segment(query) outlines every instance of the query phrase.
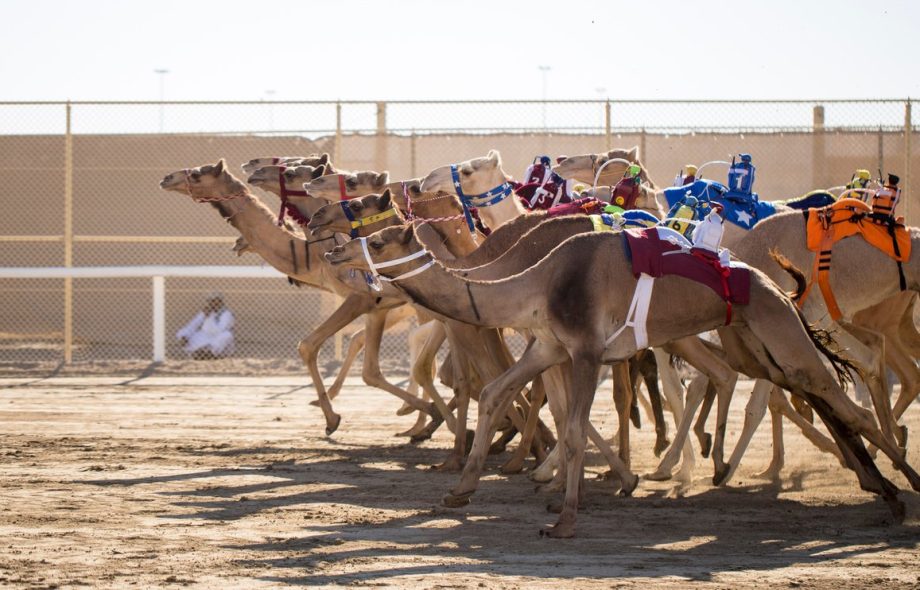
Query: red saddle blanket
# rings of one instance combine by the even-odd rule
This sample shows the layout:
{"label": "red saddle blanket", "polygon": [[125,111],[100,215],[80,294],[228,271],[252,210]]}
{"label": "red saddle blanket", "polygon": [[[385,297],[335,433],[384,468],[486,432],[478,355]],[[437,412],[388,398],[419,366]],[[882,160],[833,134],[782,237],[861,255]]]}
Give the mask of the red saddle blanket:
{"label": "red saddle blanket", "polygon": [[656,228],[624,230],[628,253],[631,258],[633,274],[637,277],[643,273],[657,278],[668,275],[675,275],[687,278],[705,285],[711,289],[728,304],[728,319],[726,323],[730,323],[731,304],[748,305],[750,300],[750,268],[740,263],[732,262],[730,266],[723,266],[716,255],[709,251],[697,248],[688,249],[661,238]]}

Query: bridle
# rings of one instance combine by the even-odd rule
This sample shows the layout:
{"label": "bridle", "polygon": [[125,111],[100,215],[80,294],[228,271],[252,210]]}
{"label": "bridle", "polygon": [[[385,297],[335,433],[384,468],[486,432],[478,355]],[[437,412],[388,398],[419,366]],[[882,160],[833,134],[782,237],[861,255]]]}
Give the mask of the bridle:
{"label": "bridle", "polygon": [[[420,222],[427,223],[435,223],[460,220],[466,218],[465,213],[449,216],[433,217],[428,218],[415,215],[412,210],[412,200],[409,191],[409,185],[404,180],[401,184],[404,200],[406,204],[406,212],[402,217],[406,223]],[[453,198],[454,195],[443,195],[427,199],[422,202],[427,202],[443,198]]]}
{"label": "bridle", "polygon": [[[362,237],[357,238],[361,244],[362,251],[371,273],[376,281],[392,282],[413,277],[425,271],[435,264],[435,260],[429,251],[423,248],[416,252],[393,260],[375,263],[371,257],[367,244],[367,238]],[[378,269],[397,266],[425,256],[429,256],[430,260],[423,265],[394,277],[386,277],[379,274]],[[371,283],[372,288],[380,290],[379,284]]]}
{"label": "bridle", "polygon": [[353,239],[358,238],[359,228],[369,226],[380,222],[396,215],[397,213],[395,205],[389,209],[380,213],[360,218],[356,218],[351,210],[349,201],[342,200],[339,203],[344,214],[350,223],[351,229],[348,235]]}
{"label": "bridle", "polygon": [[[309,224],[310,219],[302,214],[299,209],[288,201],[288,197],[293,196],[309,196],[305,190],[294,190],[287,188],[285,177],[285,173],[288,168],[284,165],[279,165],[278,170],[279,196],[281,201],[280,210],[278,216],[278,226],[282,226],[285,215],[289,215],[302,226]],[[278,158],[273,158],[273,162],[280,159]]]}
{"label": "bridle", "polygon": [[509,182],[505,181],[499,185],[483,193],[476,195],[466,195],[462,189],[462,185],[459,174],[459,168],[457,164],[451,164],[450,168],[453,185],[456,194],[460,199],[463,208],[464,216],[471,234],[475,234],[475,224],[470,209],[475,208],[489,207],[499,203],[513,193],[513,187]]}

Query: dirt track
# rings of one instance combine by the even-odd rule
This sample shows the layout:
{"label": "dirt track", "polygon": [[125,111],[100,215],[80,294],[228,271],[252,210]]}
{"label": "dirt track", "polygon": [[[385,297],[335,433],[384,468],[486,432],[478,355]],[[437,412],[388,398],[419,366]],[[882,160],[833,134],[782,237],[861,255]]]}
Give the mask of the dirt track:
{"label": "dirt track", "polygon": [[[903,492],[910,514],[907,525],[889,526],[886,507],[858,488],[854,476],[810,446],[794,428],[787,425],[787,465],[781,487],[748,477],[770,460],[769,427],[764,423],[730,488],[714,489],[708,483],[712,463],[701,460],[689,496],[669,498],[672,484],[642,481],[633,499],[615,497],[607,483],[589,476],[587,504],[580,514],[578,539],[557,541],[538,538],[538,528],[554,520],[544,509],[549,497],[536,495],[526,475],[502,476],[495,471],[502,458],[494,456],[472,505],[460,510],[441,508],[437,502],[458,476],[427,470],[442,459],[450,442],[445,432],[417,447],[391,435],[412,425],[413,417],[397,417],[395,398],[352,384],[335,404],[344,417],[341,429],[330,440],[323,436],[320,411],[305,404],[310,394],[295,377],[269,379],[152,377],[126,383],[124,378],[0,379],[0,587],[156,586],[243,587],[336,584],[427,588],[482,587],[609,587],[686,586],[689,579],[720,587],[759,586],[840,588],[920,586],[920,503],[915,493]],[[634,435],[634,467],[643,473],[653,469],[652,432],[648,426]],[[614,432],[608,386],[600,391],[593,416],[604,433]],[[906,420],[912,431],[910,463],[920,467],[920,410],[915,403]],[[737,394],[729,427],[730,443],[738,431],[748,384]],[[881,459],[881,470],[903,489],[907,484]],[[592,456],[591,474],[603,471],[596,456]]]}

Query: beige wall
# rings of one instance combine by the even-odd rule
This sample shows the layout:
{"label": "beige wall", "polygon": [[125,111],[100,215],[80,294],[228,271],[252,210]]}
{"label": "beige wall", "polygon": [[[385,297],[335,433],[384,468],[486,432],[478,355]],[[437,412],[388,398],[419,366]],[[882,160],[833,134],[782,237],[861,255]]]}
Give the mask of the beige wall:
{"label": "beige wall", "polygon": [[[232,169],[252,157],[334,151],[334,138],[269,137],[225,135],[76,135],[73,142],[74,233],[78,235],[236,236],[235,231],[217,217],[211,208],[158,188],[158,181],[168,172],[226,158]],[[656,183],[667,186],[679,168],[745,151],[753,154],[757,171],[756,190],[765,199],[786,199],[819,188],[846,183],[855,167],[879,168],[881,158],[886,171],[902,174],[905,167],[904,135],[900,132],[829,132],[821,134],[787,133],[661,135],[657,134],[613,134],[613,147],[643,146],[643,159]],[[406,136],[344,135],[338,165],[350,169],[389,169],[394,179],[418,176],[437,166],[485,154],[490,149],[500,149],[507,172],[518,178],[536,154],[569,155],[604,150],[607,139],[602,135],[534,134],[438,135]],[[239,317],[240,354],[247,356],[293,356],[295,342],[323,319],[322,300],[315,292],[291,287],[281,280],[229,280],[177,279],[167,281],[168,330],[172,332],[196,311],[205,292],[220,288]],[[0,235],[59,235],[63,233],[64,141],[62,136],[0,136],[0,179],[5,215],[0,216]],[[75,358],[148,357],[150,352],[150,286],[145,279],[113,281],[87,280],[75,282],[75,335],[78,348]],[[62,280],[5,280],[0,282],[0,360],[55,356],[62,323]],[[259,264],[254,254],[237,258],[226,244],[109,244],[77,243],[74,247],[74,265],[207,264]],[[64,257],[61,243],[2,243],[0,266],[60,265]],[[52,334],[51,344],[23,348],[15,335]],[[914,134],[912,171],[920,172],[920,134]],[[261,193],[271,208],[278,207],[275,197]],[[393,343],[393,355],[401,354],[400,343]],[[713,170],[712,178],[720,179],[725,172]]]}

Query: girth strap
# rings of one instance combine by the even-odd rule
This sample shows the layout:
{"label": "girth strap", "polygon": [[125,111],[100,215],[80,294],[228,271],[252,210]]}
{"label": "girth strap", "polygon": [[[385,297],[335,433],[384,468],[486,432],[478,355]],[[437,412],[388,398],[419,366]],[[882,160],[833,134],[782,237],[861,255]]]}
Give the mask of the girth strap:
{"label": "girth strap", "polygon": [[616,339],[630,326],[633,330],[637,350],[648,348],[647,318],[655,279],[649,275],[642,273],[638,279],[635,291],[626,317],[622,326],[606,340],[605,345],[609,346]]}

